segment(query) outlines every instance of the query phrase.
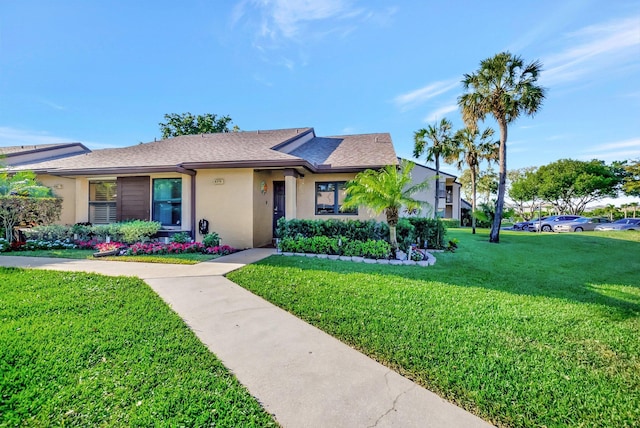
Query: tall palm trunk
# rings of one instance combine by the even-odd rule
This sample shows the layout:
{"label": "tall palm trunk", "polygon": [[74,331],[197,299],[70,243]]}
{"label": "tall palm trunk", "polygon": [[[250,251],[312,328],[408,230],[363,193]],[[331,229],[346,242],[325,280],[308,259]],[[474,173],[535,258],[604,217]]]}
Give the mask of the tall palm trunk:
{"label": "tall palm trunk", "polygon": [[477,172],[473,168],[471,171],[472,193],[472,234],[476,234],[476,216],[477,184],[476,185],[477,176],[476,178]]}
{"label": "tall palm trunk", "polygon": [[507,172],[506,165],[507,161],[506,156],[507,128],[507,122],[504,116],[498,119],[500,130],[499,166],[499,182],[498,193],[495,210],[495,214],[490,235],[490,242],[495,243],[499,243],[499,233],[503,212]]}
{"label": "tall palm trunk", "polygon": [[439,206],[439,192],[440,182],[439,177],[440,179],[439,172],[440,172],[439,165],[439,157],[437,154],[435,157],[436,180],[435,185],[435,189],[434,212],[434,218],[438,218]]}

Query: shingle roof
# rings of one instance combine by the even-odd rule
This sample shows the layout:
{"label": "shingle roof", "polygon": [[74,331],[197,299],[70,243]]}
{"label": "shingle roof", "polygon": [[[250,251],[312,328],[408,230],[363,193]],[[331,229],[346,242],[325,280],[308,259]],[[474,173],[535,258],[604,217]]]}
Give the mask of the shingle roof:
{"label": "shingle roof", "polygon": [[289,153],[318,165],[327,164],[334,168],[359,167],[380,167],[386,165],[398,163],[391,139],[391,135],[386,133],[379,134],[364,134],[328,137],[316,137]]}
{"label": "shingle roof", "polygon": [[[24,166],[26,168],[58,174],[65,172],[78,174],[109,170],[120,171],[137,169],[141,171],[153,169],[158,170],[184,167],[194,169],[230,166],[268,165],[299,166],[312,169],[321,164],[331,164],[331,169],[348,168],[365,168],[398,163],[389,134],[372,134],[322,138],[316,137],[313,128],[290,129],[194,135],[182,136],[128,147],[97,150],[86,154]],[[310,140],[289,152],[286,148],[288,144],[294,146],[304,139]]]}

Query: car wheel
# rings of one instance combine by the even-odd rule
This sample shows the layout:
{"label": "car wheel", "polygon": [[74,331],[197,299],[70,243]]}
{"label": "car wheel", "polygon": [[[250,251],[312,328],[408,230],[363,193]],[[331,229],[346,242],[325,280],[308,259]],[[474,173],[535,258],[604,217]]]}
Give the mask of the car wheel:
{"label": "car wheel", "polygon": [[583,228],[581,227],[577,227],[573,230],[576,232],[583,232]]}
{"label": "car wheel", "polygon": [[551,232],[552,230],[551,226],[547,225],[543,225],[542,227],[542,231],[545,232]]}

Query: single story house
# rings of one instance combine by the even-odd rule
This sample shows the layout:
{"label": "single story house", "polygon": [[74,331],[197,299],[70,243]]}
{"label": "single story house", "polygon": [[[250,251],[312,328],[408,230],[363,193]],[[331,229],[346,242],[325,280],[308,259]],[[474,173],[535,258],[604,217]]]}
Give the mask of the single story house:
{"label": "single story house", "polygon": [[[318,137],[312,127],[183,136],[120,148],[90,150],[78,143],[16,148],[0,148],[9,171],[33,170],[43,184],[53,189],[55,194],[64,198],[60,224],[87,222],[98,224],[134,219],[159,221],[165,233],[187,231],[198,241],[203,237],[199,225],[208,224],[210,230],[220,234],[223,243],[239,248],[261,247],[272,243],[276,222],[280,217],[310,219],[369,219],[372,215],[365,209],[344,212],[340,210],[344,196],[344,183],[361,171],[399,164],[389,133]],[[447,202],[445,211],[459,216],[459,189],[457,202]],[[421,166],[414,169],[417,181],[429,175],[430,168]],[[457,189],[447,184],[446,189]]]}

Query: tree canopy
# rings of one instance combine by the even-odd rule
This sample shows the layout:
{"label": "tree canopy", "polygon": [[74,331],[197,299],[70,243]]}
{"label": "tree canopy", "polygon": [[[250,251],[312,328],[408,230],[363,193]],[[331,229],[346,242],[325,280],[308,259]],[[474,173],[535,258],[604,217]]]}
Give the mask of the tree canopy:
{"label": "tree canopy", "polygon": [[412,185],[411,180],[411,172],[415,165],[413,162],[403,160],[399,168],[393,165],[389,165],[378,171],[366,170],[357,174],[354,179],[346,183],[345,188],[346,196],[343,202],[342,209],[356,208],[360,206],[368,207],[375,214],[385,213],[390,232],[390,242],[395,251],[399,248],[396,236],[396,227],[399,219],[400,211],[403,207],[410,211],[418,209],[428,203],[414,199],[412,195],[429,187],[428,181]]}
{"label": "tree canopy", "polygon": [[629,196],[640,196],[640,159],[633,161],[629,162],[625,162],[623,166],[624,172],[624,176],[622,185],[622,189],[625,194]]}
{"label": "tree canopy", "polygon": [[560,213],[579,215],[583,213],[589,203],[608,197],[615,197],[618,192],[622,178],[617,172],[615,167],[606,165],[603,161],[598,160],[584,161],[568,159],[562,159],[550,164],[539,167],[536,171],[524,174],[512,182],[510,194],[513,197],[524,198],[529,197],[534,201],[536,197],[553,205],[554,209]]}
{"label": "tree canopy", "polygon": [[54,197],[50,188],[43,186],[36,181],[36,175],[29,171],[19,172],[11,176],[4,170],[0,175],[0,223],[5,232],[5,237],[10,243],[13,239],[13,231],[15,226],[25,223],[48,224],[60,218],[62,199]]}
{"label": "tree canopy", "polygon": [[434,162],[436,173],[434,207],[434,215],[437,216],[439,211],[440,185],[439,175],[440,171],[440,159],[450,159],[451,154],[455,144],[453,140],[452,131],[452,123],[444,117],[440,122],[419,130],[414,133],[414,149],[413,153],[414,157],[418,158],[425,154],[428,162]]}
{"label": "tree canopy", "polygon": [[[172,113],[164,115],[166,122],[160,122],[159,124],[163,139],[184,135],[192,135],[210,133],[232,132],[228,127],[232,122],[231,116],[221,116],[219,117],[215,114],[208,113],[200,115],[194,115],[188,112],[181,114]],[[239,130],[234,126],[233,131]]]}
{"label": "tree canopy", "polygon": [[472,215],[472,233],[476,234],[476,217],[475,217],[477,197],[477,183],[480,165],[483,161],[490,162],[497,160],[498,156],[498,144],[493,140],[494,130],[490,128],[485,129],[481,134],[477,129],[473,129],[466,127],[456,132],[453,138],[453,142],[447,161],[455,163],[458,169],[462,170],[464,165],[468,166],[471,183]]}
{"label": "tree canopy", "polygon": [[481,61],[480,67],[475,73],[465,74],[462,82],[466,92],[458,98],[458,104],[462,112],[464,122],[470,129],[477,129],[478,121],[484,121],[487,115],[492,115],[498,123],[500,131],[499,170],[499,180],[498,195],[496,203],[496,213],[490,233],[490,242],[499,243],[500,224],[504,208],[504,198],[506,190],[507,166],[507,151],[508,125],[514,121],[522,114],[533,116],[541,107],[545,94],[545,90],[536,84],[542,66],[540,62],[535,61],[525,65],[521,57],[513,55],[508,52],[503,52]]}

